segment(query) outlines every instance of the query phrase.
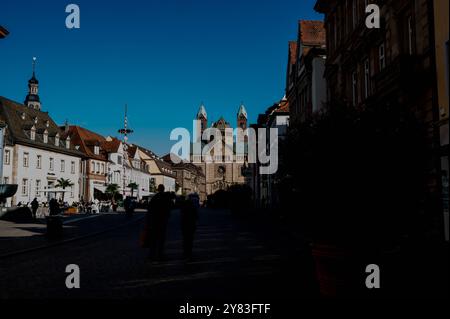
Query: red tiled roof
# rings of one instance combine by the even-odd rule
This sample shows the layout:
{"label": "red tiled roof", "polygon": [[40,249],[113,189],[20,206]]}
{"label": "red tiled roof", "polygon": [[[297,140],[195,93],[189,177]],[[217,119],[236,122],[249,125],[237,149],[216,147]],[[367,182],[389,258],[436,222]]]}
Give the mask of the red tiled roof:
{"label": "red tiled roof", "polygon": [[326,45],[326,33],[323,21],[313,20],[299,20],[299,38],[302,44],[307,45]]}
{"label": "red tiled roof", "polygon": [[275,113],[285,113],[283,112],[289,113],[289,102],[286,100],[282,100],[279,105],[277,109],[274,110]]}
{"label": "red tiled roof", "polygon": [[110,139],[112,140],[105,140],[101,145],[101,146],[106,152],[111,153],[116,153],[118,150],[121,143],[122,142],[118,139],[114,137]]}
{"label": "red tiled roof", "polygon": [[[64,136],[70,135],[71,141],[74,145],[80,145],[80,150],[88,156],[88,157],[106,161],[107,159],[107,154],[101,147],[101,146],[106,140],[104,137],[96,133],[86,129],[79,126],[69,126],[68,131],[64,132]],[[92,146],[96,145],[100,146],[100,155],[95,154]]]}
{"label": "red tiled roof", "polygon": [[297,42],[295,41],[289,41],[289,63],[293,65],[294,64],[296,63],[297,49]]}

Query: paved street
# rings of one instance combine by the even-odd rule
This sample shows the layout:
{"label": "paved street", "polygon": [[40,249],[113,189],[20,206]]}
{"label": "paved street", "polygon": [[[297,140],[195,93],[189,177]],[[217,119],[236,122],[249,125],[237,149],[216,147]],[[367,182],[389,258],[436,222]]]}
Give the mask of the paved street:
{"label": "paved street", "polygon": [[[275,299],[296,298],[316,295],[315,285],[311,280],[311,263],[303,252],[304,247],[299,239],[294,239],[279,225],[269,224],[268,220],[233,217],[228,211],[201,209],[194,247],[194,259],[187,263],[182,260],[182,247],[178,211],[173,211],[170,221],[166,246],[167,261],[157,263],[152,263],[146,259],[147,251],[139,246],[139,235],[143,226],[142,213],[136,215],[134,221],[122,227],[94,236],[53,247],[26,253],[0,260],[0,298],[149,298],[153,300],[175,300],[184,301],[197,299],[264,302]],[[70,289],[65,288],[65,267],[69,264],[78,264],[81,272],[81,289]],[[83,222],[98,225],[125,216],[111,214]]]}

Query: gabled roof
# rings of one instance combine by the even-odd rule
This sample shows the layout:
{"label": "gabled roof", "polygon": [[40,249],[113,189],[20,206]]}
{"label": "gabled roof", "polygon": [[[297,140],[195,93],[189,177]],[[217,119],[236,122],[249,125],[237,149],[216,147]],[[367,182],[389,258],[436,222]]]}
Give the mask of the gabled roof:
{"label": "gabled roof", "polygon": [[153,174],[151,175],[164,175],[170,177],[175,178],[176,176],[175,172],[173,172],[173,169],[171,164],[165,161],[160,157],[150,150],[145,148],[141,146],[139,146],[139,150],[145,154],[151,159],[146,159],[146,161],[148,160],[155,161],[153,162],[157,165],[159,172],[160,170],[160,174],[151,173]]}
{"label": "gabled roof", "polygon": [[101,146],[106,152],[111,153],[118,153],[119,151],[119,149],[122,143],[118,138],[108,136],[102,144]]}
{"label": "gabled roof", "polygon": [[[173,168],[174,169],[179,169],[188,170],[197,174],[203,177],[204,177],[204,175],[201,168],[189,162],[184,161],[175,154],[171,154],[169,153],[162,157],[164,161],[165,161],[170,164]],[[179,163],[174,164],[170,156],[174,156],[174,157],[179,159]]]}
{"label": "gabled roof", "polygon": [[293,65],[296,64],[297,54],[297,42],[295,41],[289,41],[289,50],[288,63],[289,65]]}
{"label": "gabled roof", "polygon": [[230,128],[230,124],[221,116],[218,121],[214,122],[212,125],[212,127],[220,129]]}
{"label": "gabled roof", "polygon": [[[68,150],[65,144],[65,137],[60,129],[47,112],[43,112],[39,110],[27,107],[24,105],[11,100],[4,97],[0,97],[0,119],[7,123],[5,142],[11,145],[17,143],[51,151],[67,154],[79,157],[84,155],[75,149],[73,143]],[[36,130],[35,140],[30,139],[30,132],[33,126]],[[44,143],[44,133],[48,133],[48,142]],[[57,146],[56,142],[55,138],[58,134],[61,135]]]}
{"label": "gabled roof", "polygon": [[[63,134],[63,137],[70,136],[73,145],[80,145],[80,151],[84,153],[84,155],[90,158],[104,161],[108,161],[108,155],[105,149],[102,148],[102,146],[106,140],[103,136],[99,134],[82,127],[73,125],[67,127]],[[95,154],[94,150],[95,146],[99,146],[99,154]]]}

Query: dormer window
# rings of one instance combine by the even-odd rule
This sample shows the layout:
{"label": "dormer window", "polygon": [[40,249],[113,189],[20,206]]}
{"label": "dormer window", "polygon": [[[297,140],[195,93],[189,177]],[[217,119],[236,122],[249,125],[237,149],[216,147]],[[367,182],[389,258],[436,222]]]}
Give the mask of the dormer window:
{"label": "dormer window", "polygon": [[38,123],[38,118],[36,117],[35,116],[33,120],[35,125],[36,124]]}
{"label": "dormer window", "polygon": [[33,126],[30,131],[30,139],[34,141],[36,137],[36,130],[34,126]]}
{"label": "dormer window", "polygon": [[66,139],[65,144],[66,149],[70,149],[70,139],[69,135]]}
{"label": "dormer window", "polygon": [[48,143],[48,132],[46,129],[43,134],[43,141],[44,143]]}
{"label": "dormer window", "polygon": [[23,112],[21,114],[21,119],[24,120],[25,120],[26,116],[26,114],[27,113]]}
{"label": "dormer window", "polygon": [[95,155],[99,155],[100,151],[100,150],[99,146],[95,145],[97,146],[94,146],[94,153]]}
{"label": "dormer window", "polygon": [[60,136],[59,138],[59,133],[57,133],[55,137],[55,146],[59,146],[59,142]]}

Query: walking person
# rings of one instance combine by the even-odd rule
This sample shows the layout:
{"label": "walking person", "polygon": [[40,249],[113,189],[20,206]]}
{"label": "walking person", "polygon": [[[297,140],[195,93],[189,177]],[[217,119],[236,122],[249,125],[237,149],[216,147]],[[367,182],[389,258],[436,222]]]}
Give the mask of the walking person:
{"label": "walking person", "polygon": [[49,202],[49,211],[50,216],[58,215],[60,211],[60,208],[58,202],[55,198],[52,198]]}
{"label": "walking person", "polygon": [[192,256],[193,243],[197,220],[198,218],[199,198],[197,194],[189,194],[187,199],[182,203],[181,208],[181,228],[183,240],[183,258],[186,260],[191,260]]}
{"label": "walking person", "polygon": [[38,203],[37,198],[34,198],[32,202],[31,203],[32,213],[33,219],[36,219],[37,217],[37,211],[39,207],[39,201]]}
{"label": "walking person", "polygon": [[124,202],[124,206],[125,212],[127,217],[131,217],[133,215],[135,207],[135,203],[132,197],[127,196]]}
{"label": "walking person", "polygon": [[168,193],[165,193],[164,185],[160,184],[158,187],[158,192],[150,201],[146,218],[146,225],[148,233],[148,245],[150,249],[149,254],[149,258],[153,260],[162,260],[163,258],[167,226],[170,215],[170,211],[173,205],[172,200]]}

